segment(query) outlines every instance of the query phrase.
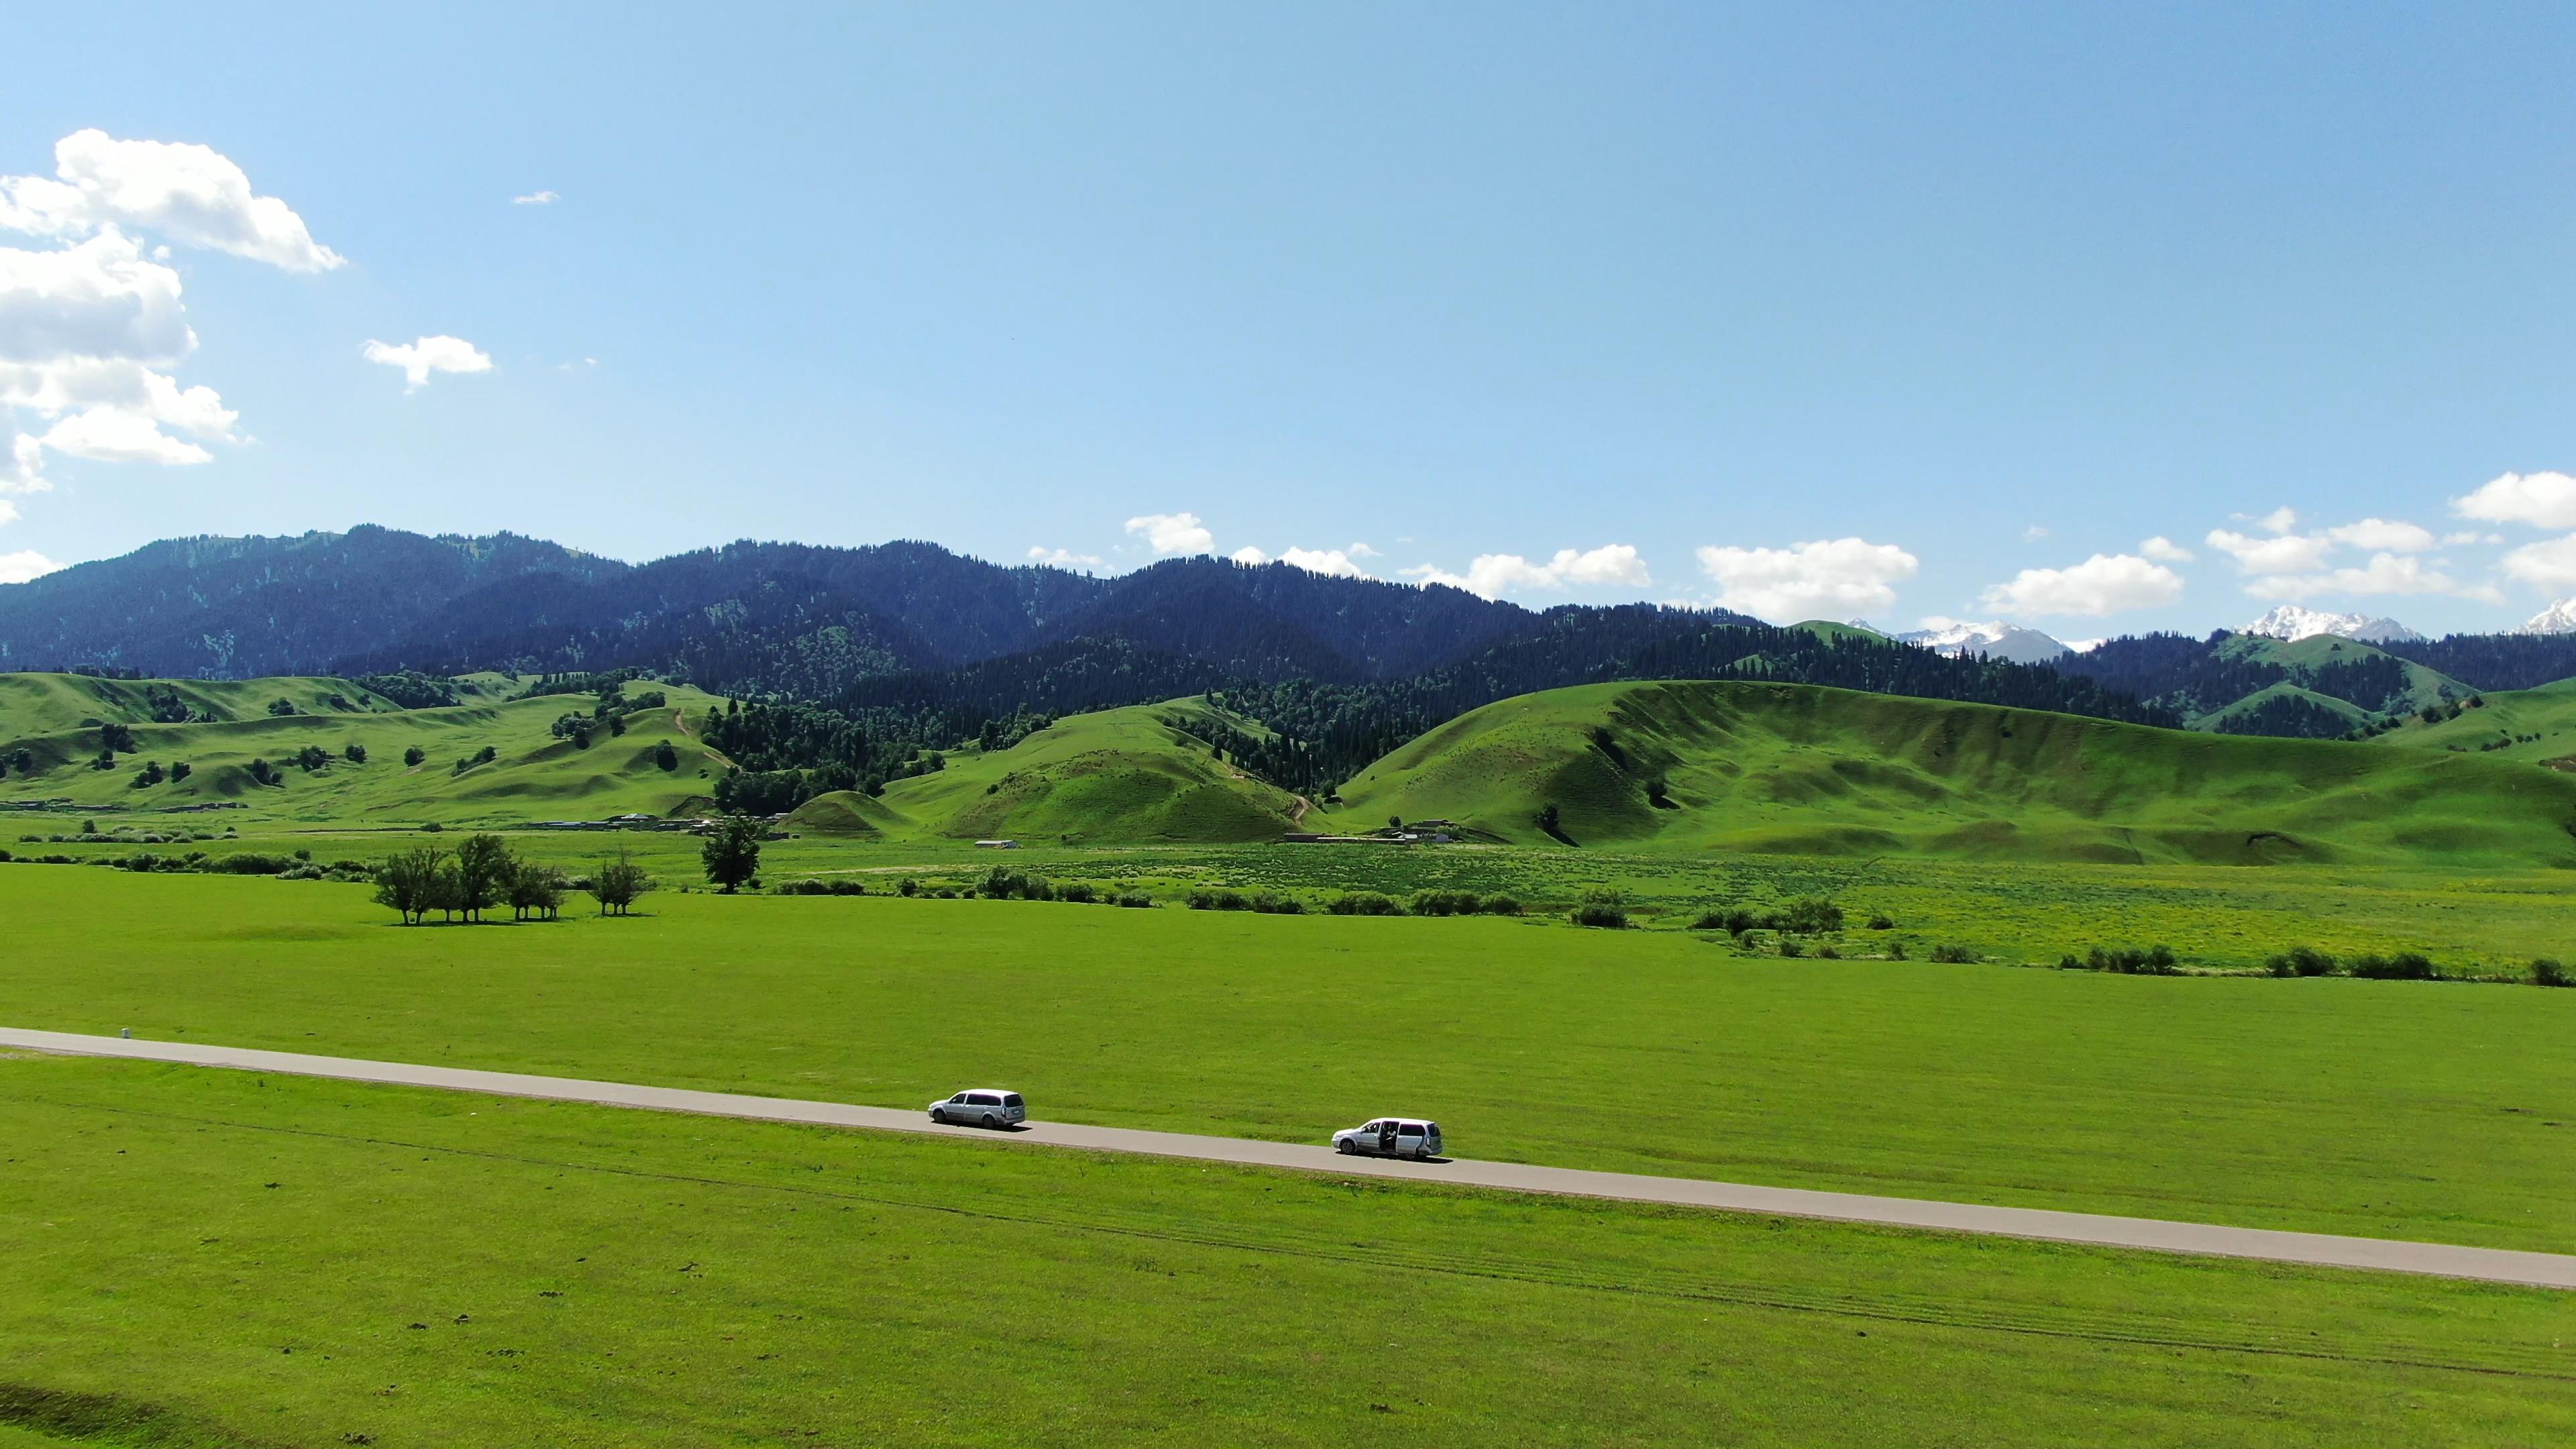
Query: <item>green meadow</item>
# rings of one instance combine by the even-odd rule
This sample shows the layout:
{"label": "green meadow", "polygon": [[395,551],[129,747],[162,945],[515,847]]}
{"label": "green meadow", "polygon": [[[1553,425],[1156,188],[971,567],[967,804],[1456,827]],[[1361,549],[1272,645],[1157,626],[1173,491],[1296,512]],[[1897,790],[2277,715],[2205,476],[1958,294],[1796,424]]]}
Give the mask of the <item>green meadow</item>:
{"label": "green meadow", "polygon": [[0,1061],[0,1139],[7,1142],[0,1246],[12,1268],[0,1335],[0,1444],[310,1445],[1197,1444],[1727,1443],[1736,1445],[2557,1443],[2576,1430],[2576,1382],[2561,1294],[1405,1185],[169,1068],[20,1056]]}
{"label": "green meadow", "polygon": [[1541,920],[1295,917],[1009,901],[656,894],[639,918],[402,928],[360,886],[19,865],[0,867],[0,907],[19,946],[0,982],[0,1021],[34,1026],[911,1106],[970,1082],[1006,1082],[1051,1118],[1304,1141],[1389,1110],[1437,1114],[1461,1155],[1804,1186],[2551,1250],[2576,1248],[2576,992],[2458,983],[2129,977],[1972,964],[1752,957],[1681,931],[1588,931]]}

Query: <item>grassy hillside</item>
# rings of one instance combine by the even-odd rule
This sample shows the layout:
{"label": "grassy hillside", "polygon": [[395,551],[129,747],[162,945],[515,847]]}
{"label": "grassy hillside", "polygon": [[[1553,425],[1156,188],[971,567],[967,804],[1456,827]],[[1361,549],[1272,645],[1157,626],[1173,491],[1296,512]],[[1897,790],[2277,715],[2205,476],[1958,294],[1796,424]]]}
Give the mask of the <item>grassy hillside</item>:
{"label": "grassy hillside", "polygon": [[225,721],[264,718],[274,702],[283,698],[300,711],[321,715],[391,711],[400,706],[348,679],[325,677],[277,677],[235,681],[169,680],[116,680],[57,673],[0,673],[0,741],[66,732],[103,723],[147,724],[181,711],[190,717]]}
{"label": "grassy hillside", "polygon": [[[588,713],[596,699],[587,693],[403,711],[343,680],[257,680],[211,686],[182,681],[95,681],[69,676],[0,676],[0,691],[29,718],[57,726],[48,732],[20,732],[15,713],[0,723],[0,752],[28,751],[36,768],[24,774],[13,764],[0,782],[0,800],[52,801],[99,813],[219,806],[223,824],[267,819],[381,824],[507,822],[665,812],[709,792],[727,763],[697,740],[691,721],[702,717],[710,697],[685,687],[651,685],[668,696],[664,708],[629,715],[622,738],[601,727],[586,749],[549,731],[565,713]],[[104,683],[140,701],[144,683],[190,691],[233,716],[216,723],[130,724],[135,749],[104,770],[92,767],[106,740],[101,727],[61,726],[66,711],[111,702],[85,687]],[[136,776],[150,762],[191,767],[187,779],[138,786]],[[308,695],[326,701],[311,712],[272,717],[264,701],[286,696],[303,710]],[[321,750],[328,762],[309,770],[291,763],[307,746]],[[674,768],[662,769],[657,757],[664,742],[673,746]],[[278,783],[259,783],[256,762],[265,760]],[[365,749],[364,763],[347,758],[352,744]],[[349,701],[346,710],[326,704],[332,693]],[[415,747],[426,755],[417,766],[404,761]],[[489,748],[495,758],[458,768]]]}
{"label": "grassy hillside", "polygon": [[1391,815],[1453,818],[1517,843],[1545,843],[1538,813],[1554,804],[1563,840],[1634,848],[1878,855],[1899,852],[2116,861],[2442,860],[2451,863],[2576,864],[2576,781],[2485,758],[2398,752],[2330,742],[2202,735],[2051,714],[1799,686],[1744,683],[1632,683],[1571,688],[1508,700],[1470,713],[1396,751],[1346,787],[1337,819],[1373,824]]}
{"label": "grassy hillside", "polygon": [[2190,717],[2189,728],[2222,733],[2238,717],[2251,715],[2276,699],[2292,699],[2304,702],[2340,719],[2347,728],[2364,724],[2375,718],[2373,714],[2347,701],[2282,681],[2236,700],[2218,710]]}
{"label": "grassy hillside", "polygon": [[[2379,713],[2412,711],[2476,693],[2468,685],[2427,666],[2397,658],[2369,643],[2321,634],[2293,642],[2240,633],[2217,646],[2218,655],[2274,664],[2291,673],[2290,680],[2190,717],[2187,722],[2194,729],[2217,730],[2226,721],[2283,693],[2294,694],[2357,725]],[[2300,686],[2317,678],[2317,671],[2340,665],[2357,665],[2386,660],[2402,669],[2406,684],[2401,695],[2368,709]]]}
{"label": "grassy hillside", "polygon": [[1066,717],[1003,751],[963,749],[947,754],[944,770],[891,783],[878,805],[888,814],[874,817],[845,796],[811,801],[800,815],[820,829],[826,812],[886,830],[905,822],[921,833],[956,838],[1010,837],[1063,842],[1229,842],[1268,839],[1296,825],[1298,799],[1216,757],[1190,729],[1220,723],[1244,733],[1260,733],[1260,726],[1192,699]]}
{"label": "grassy hillside", "polygon": [[2488,758],[2576,768],[2576,680],[2566,680],[2527,690],[2471,695],[2479,704],[2462,708],[2458,716],[2427,725],[2417,718],[2406,719],[2399,728],[2374,737],[2369,743],[2385,748],[2479,754]]}

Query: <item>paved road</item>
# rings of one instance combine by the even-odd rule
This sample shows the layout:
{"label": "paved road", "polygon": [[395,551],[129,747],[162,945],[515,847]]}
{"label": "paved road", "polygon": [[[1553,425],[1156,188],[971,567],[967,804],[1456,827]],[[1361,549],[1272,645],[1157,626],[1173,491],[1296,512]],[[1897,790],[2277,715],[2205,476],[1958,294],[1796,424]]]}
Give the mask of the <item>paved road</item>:
{"label": "paved road", "polygon": [[935,1125],[917,1111],[247,1049],[0,1028],[0,1046],[761,1120],[967,1137],[980,1141],[1054,1146],[1463,1185],[1491,1189],[1638,1201],[2191,1254],[2213,1255],[2576,1289],[2576,1256],[2221,1226],[1467,1160],[1415,1163],[1339,1156],[1328,1147],[1038,1121],[1010,1134]]}

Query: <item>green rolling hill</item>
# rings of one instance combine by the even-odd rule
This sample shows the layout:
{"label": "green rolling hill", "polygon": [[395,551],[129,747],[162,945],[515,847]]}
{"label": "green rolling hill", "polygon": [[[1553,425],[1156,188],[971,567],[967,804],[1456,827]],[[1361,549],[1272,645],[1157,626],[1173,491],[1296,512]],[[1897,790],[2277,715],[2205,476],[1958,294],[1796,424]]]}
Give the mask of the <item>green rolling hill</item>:
{"label": "green rolling hill", "polygon": [[1580,844],[1622,848],[1869,855],[1895,853],[2140,862],[2429,861],[2576,866],[2576,780],[2507,761],[2345,744],[2161,730],[2070,716],[1790,685],[1666,682],[1586,686],[1515,698],[1468,713],[1394,752],[1350,783],[1328,824],[1373,825],[1390,816],[1453,819],[1504,841],[1546,843],[1538,813],[1554,804],[1560,837]]}
{"label": "green rolling hill", "polygon": [[1064,717],[1009,749],[986,752],[969,746],[947,754],[944,770],[891,782],[879,801],[845,791],[816,798],[790,816],[791,827],[859,835],[918,834],[966,839],[1003,837],[1066,843],[1239,842],[1266,840],[1294,828],[1303,808],[1299,799],[1217,757],[1197,731],[1219,725],[1244,734],[1263,734],[1259,726],[1194,698]]}
{"label": "green rolling hill", "polygon": [[2410,717],[2396,729],[2373,737],[2370,743],[2383,747],[2480,754],[2495,759],[2547,764],[2563,769],[2576,769],[2576,678],[2526,690],[2474,695],[2476,706],[2463,705],[2458,715],[2428,725]]}
{"label": "green rolling hill", "polygon": [[[601,725],[587,747],[552,734],[552,724],[567,713],[588,713],[597,699],[588,693],[501,700],[499,679],[476,681],[486,698],[449,707],[405,710],[347,680],[271,678],[216,685],[190,681],[100,681],[81,676],[0,675],[0,801],[59,803],[101,813],[213,808],[224,823],[254,820],[382,824],[508,824],[632,813],[663,814],[704,799],[731,763],[699,741],[692,725],[715,701],[683,686],[639,685],[665,694],[666,704],[624,716],[622,737]],[[165,701],[174,695],[228,717],[185,723],[151,723],[147,696]],[[108,725],[125,725],[133,747],[104,771],[93,764],[108,743]],[[142,786],[136,778],[149,762],[190,766],[187,777]],[[271,716],[267,702],[284,697],[300,712]],[[325,760],[310,770],[294,762],[309,747]],[[274,783],[261,784],[255,762],[264,762]],[[426,756],[417,766],[404,761],[415,747]],[[348,758],[352,744],[365,750],[364,763]]]}

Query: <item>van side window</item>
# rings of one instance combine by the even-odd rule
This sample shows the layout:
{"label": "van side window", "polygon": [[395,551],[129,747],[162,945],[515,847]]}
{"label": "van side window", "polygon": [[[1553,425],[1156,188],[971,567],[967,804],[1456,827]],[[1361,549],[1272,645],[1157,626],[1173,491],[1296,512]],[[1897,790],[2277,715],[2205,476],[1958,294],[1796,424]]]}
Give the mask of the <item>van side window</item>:
{"label": "van side window", "polygon": [[952,1104],[965,1104],[967,1100],[967,1094],[961,1092],[949,1099]]}

